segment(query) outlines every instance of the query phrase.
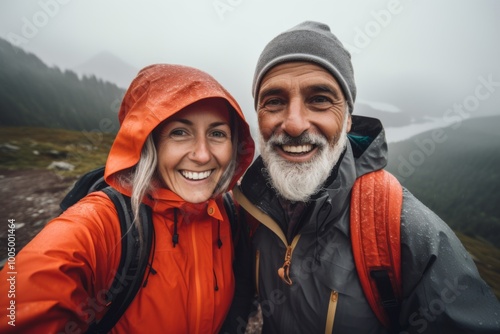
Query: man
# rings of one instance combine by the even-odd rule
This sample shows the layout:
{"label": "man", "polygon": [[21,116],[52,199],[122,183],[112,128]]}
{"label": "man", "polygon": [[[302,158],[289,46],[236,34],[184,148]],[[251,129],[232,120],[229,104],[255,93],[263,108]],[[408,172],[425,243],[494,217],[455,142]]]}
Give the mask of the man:
{"label": "man", "polygon": [[[253,82],[253,94],[258,115],[261,154],[249,169],[234,194],[253,230],[252,241],[255,254],[256,285],[263,316],[263,333],[350,333],[384,333],[388,331],[376,317],[363,292],[354,261],[350,232],[351,190],[356,179],[365,174],[385,168],[387,161],[387,147],[383,128],[379,120],[352,115],[356,91],[350,55],[325,23],[305,22],[275,37],[264,49],[258,61]],[[400,220],[401,236],[402,297],[392,330],[407,333],[500,333],[500,305],[490,289],[480,277],[473,262],[459,241],[446,224],[404,188]]]}

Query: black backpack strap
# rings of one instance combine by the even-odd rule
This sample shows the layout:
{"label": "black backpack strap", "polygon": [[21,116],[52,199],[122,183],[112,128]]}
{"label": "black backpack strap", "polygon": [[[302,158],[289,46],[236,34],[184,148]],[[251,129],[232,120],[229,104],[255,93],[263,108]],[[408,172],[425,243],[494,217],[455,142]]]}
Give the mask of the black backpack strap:
{"label": "black backpack strap", "polygon": [[133,223],[133,219],[130,198],[123,195],[113,188],[108,187],[101,190],[107,194],[114,204],[118,214],[121,227],[122,238],[121,257],[117,272],[109,290],[106,295],[107,301],[110,305],[103,318],[89,326],[87,333],[107,333],[115,326],[134,298],[141,287],[148,262],[154,234],[152,220],[151,208],[141,203],[140,212],[140,220],[143,230],[144,242],[141,248],[139,232]]}
{"label": "black backpack strap", "polygon": [[237,220],[237,210],[231,194],[232,193],[226,192],[223,196],[223,201],[225,209],[229,219],[231,230],[233,240],[233,244],[236,245],[239,239],[239,232],[240,228],[239,224]]}
{"label": "black backpack strap", "polygon": [[389,275],[389,271],[385,269],[374,269],[370,271],[370,275],[374,280],[379,293],[381,303],[386,312],[391,324],[391,328],[389,329],[389,333],[399,333],[400,331],[399,321],[400,307],[400,303],[394,292],[394,290]]}
{"label": "black backpack strap", "polygon": [[230,309],[221,329],[219,333],[243,333],[246,327],[249,315],[252,309],[252,303],[254,299],[254,288],[252,258],[249,231],[243,221],[243,212],[238,210],[231,193],[225,193],[223,197],[224,201],[224,205],[230,222],[235,256],[235,261],[233,261],[233,268],[235,279],[235,291],[232,303]]}
{"label": "black backpack strap", "polygon": [[73,205],[88,194],[94,191],[103,189],[108,186],[104,181],[104,167],[99,167],[87,173],[80,178],[75,184],[73,188],[69,191],[60,204],[60,208],[64,211]]}

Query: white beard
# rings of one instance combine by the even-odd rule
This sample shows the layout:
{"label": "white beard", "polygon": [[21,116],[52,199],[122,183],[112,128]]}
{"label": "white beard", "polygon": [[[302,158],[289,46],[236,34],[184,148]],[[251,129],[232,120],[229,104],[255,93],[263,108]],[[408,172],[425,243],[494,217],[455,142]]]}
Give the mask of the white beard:
{"label": "white beard", "polygon": [[310,161],[302,163],[290,162],[279,155],[275,150],[274,145],[282,145],[292,138],[285,134],[277,135],[273,135],[266,143],[261,134],[259,138],[261,154],[269,175],[268,180],[279,194],[286,199],[295,202],[307,202],[311,196],[317,193],[321,188],[339,159],[347,144],[347,123],[348,117],[346,116],[340,135],[336,143],[332,146],[323,135],[306,133],[300,136],[301,144],[310,143],[318,146],[319,151],[315,157]]}

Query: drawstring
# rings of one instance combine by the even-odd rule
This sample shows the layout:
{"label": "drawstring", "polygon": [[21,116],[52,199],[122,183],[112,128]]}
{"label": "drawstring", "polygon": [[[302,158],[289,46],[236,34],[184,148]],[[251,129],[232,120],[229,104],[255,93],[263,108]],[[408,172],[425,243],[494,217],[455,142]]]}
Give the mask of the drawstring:
{"label": "drawstring", "polygon": [[[151,263],[146,264],[149,268],[146,278],[143,284],[143,287],[146,287],[149,279],[150,274],[155,275],[157,274],[157,271],[153,268],[153,264],[156,244],[155,232],[153,228],[153,234],[152,239],[153,237],[152,254]],[[174,232],[172,237],[173,247],[175,248],[179,241],[179,235],[177,230],[178,226],[178,212],[177,208],[174,208]],[[220,235],[220,226],[221,222],[218,219],[218,228],[217,243],[219,250],[223,244]],[[217,291],[219,290],[217,278],[214,268],[213,271],[215,283],[214,290]]]}
{"label": "drawstring", "polygon": [[[177,230],[178,224],[178,218],[177,220],[178,211],[176,207],[174,210],[174,230],[172,238],[173,246],[175,248],[179,241],[179,235]],[[220,220],[218,220],[218,237],[217,244],[219,249],[221,248],[223,244],[220,238]]]}
{"label": "drawstring", "polygon": [[147,287],[145,286],[147,285],[150,274],[156,275],[157,273],[157,271],[152,267],[152,263],[148,263],[147,265],[149,266],[149,270],[145,280],[143,284],[143,287]]}
{"label": "drawstring", "polygon": [[173,247],[175,248],[179,241],[179,235],[177,231],[177,223],[178,225],[177,216],[177,208],[174,208],[174,232],[172,237]]}
{"label": "drawstring", "polygon": [[154,260],[155,252],[156,241],[155,238],[155,231],[153,227],[152,231],[153,235],[152,236],[152,243],[153,241],[152,248],[152,252],[151,263],[148,263],[147,266],[149,266],[149,269],[145,280],[143,284],[143,287],[146,287],[150,274],[156,275],[157,273],[157,272],[153,267],[152,265]]}
{"label": "drawstring", "polygon": [[214,290],[217,291],[219,290],[217,279],[217,278],[214,268],[213,271],[215,283]]}
{"label": "drawstring", "polygon": [[220,223],[221,223],[219,219],[218,221],[218,238],[217,243],[219,250],[222,246],[222,242],[220,238]]}

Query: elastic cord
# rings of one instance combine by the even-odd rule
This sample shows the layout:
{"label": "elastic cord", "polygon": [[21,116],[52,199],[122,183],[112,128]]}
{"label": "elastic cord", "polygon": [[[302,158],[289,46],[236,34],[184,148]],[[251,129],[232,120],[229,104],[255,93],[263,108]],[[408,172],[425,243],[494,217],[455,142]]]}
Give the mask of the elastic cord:
{"label": "elastic cord", "polygon": [[218,237],[217,244],[219,249],[221,248],[223,244],[220,238],[220,223],[221,223],[219,219],[218,221]]}
{"label": "elastic cord", "polygon": [[214,290],[217,291],[219,290],[217,279],[217,278],[214,268],[213,271],[215,283]]}
{"label": "elastic cord", "polygon": [[174,232],[172,237],[173,247],[175,248],[179,241],[179,236],[177,230],[178,221],[177,218],[177,208],[174,208]]}

